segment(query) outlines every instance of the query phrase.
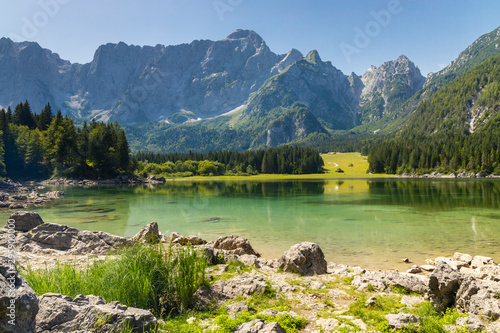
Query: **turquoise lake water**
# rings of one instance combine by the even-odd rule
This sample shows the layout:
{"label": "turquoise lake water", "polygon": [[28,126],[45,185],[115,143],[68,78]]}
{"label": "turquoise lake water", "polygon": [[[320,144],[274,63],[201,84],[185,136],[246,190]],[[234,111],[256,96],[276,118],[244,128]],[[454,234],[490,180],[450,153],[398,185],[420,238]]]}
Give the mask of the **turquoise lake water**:
{"label": "turquoise lake water", "polygon": [[[125,236],[133,235],[149,222],[157,221],[161,231],[167,235],[174,231],[187,235],[196,235],[208,240],[214,240],[219,236],[233,234],[248,238],[255,249],[267,258],[277,258],[292,245],[304,241],[310,241],[319,244],[329,261],[371,268],[387,268],[406,269],[408,265],[400,262],[406,256],[415,264],[424,264],[425,259],[443,255],[450,256],[456,251],[489,256],[500,262],[500,180],[442,180],[358,179],[352,180],[245,181],[170,181],[160,186],[112,186],[48,188],[39,192],[57,189],[66,191],[66,197],[51,202],[48,206],[35,209],[46,222],[54,222],[92,231],[99,230]],[[0,217],[6,222],[10,212],[2,212]]]}

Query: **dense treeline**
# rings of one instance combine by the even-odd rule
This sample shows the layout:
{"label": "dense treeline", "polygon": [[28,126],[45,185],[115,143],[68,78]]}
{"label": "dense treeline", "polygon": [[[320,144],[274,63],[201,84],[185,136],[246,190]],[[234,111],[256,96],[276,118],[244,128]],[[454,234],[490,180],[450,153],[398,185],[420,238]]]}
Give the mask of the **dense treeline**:
{"label": "dense treeline", "polygon": [[371,148],[369,158],[371,172],[400,173],[410,172],[425,173],[436,171],[446,173],[453,173],[462,170],[470,172],[484,172],[500,174],[500,54],[476,67],[464,76],[439,90],[431,98],[420,105],[403,129],[399,134],[381,144]]}
{"label": "dense treeline", "polygon": [[13,112],[10,108],[0,110],[0,175],[12,178],[28,179],[49,177],[53,175],[72,177],[112,177],[121,172],[129,172],[132,166],[128,144],[124,131],[117,123],[109,124],[98,122],[84,123],[81,128],[76,128],[71,117],[63,116],[59,110],[55,116],[49,103],[38,115],[33,113],[28,102],[17,104]]}
{"label": "dense treeline", "polygon": [[241,152],[224,150],[205,153],[174,153],[166,154],[139,152],[135,156],[139,163],[139,170],[146,174],[164,174],[168,175],[177,174],[182,176],[199,175],[210,175],[255,174],[259,173],[274,174],[306,174],[322,172],[323,161],[317,150],[307,148],[285,146],[277,148],[263,149]]}

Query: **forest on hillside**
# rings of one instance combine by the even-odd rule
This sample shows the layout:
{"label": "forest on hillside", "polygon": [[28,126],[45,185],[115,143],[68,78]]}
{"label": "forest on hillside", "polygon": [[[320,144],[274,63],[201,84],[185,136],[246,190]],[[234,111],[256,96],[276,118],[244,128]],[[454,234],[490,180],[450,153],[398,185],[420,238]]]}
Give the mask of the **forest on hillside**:
{"label": "forest on hillside", "polygon": [[17,104],[13,111],[9,108],[0,110],[0,176],[23,180],[43,179],[52,177],[75,178],[112,178],[122,174],[133,176],[164,175],[170,177],[187,177],[195,175],[249,175],[262,173],[277,174],[305,174],[322,172],[323,162],[317,150],[297,147],[283,147],[240,152],[234,151],[222,151],[204,153],[168,154],[138,152],[135,157],[131,156],[128,142],[124,131],[118,123],[106,123],[94,121],[77,126],[69,116],[62,116],[60,111],[54,113],[50,104],[46,105],[40,113],[33,113],[28,101]]}
{"label": "forest on hillside", "polygon": [[309,148],[304,148],[293,146],[283,146],[275,148],[242,151],[244,152],[223,150],[205,153],[172,153],[168,154],[139,152],[134,156],[138,161],[139,168],[143,175],[157,174],[184,176],[200,175],[204,176],[213,175],[250,175],[263,173],[268,174],[310,174],[323,172],[323,161],[317,150]]}
{"label": "forest on hillside", "polygon": [[415,172],[420,174],[433,172],[452,173],[463,171],[500,174],[500,54],[477,66],[465,75],[440,89],[429,99],[420,105],[400,132],[387,140],[371,148],[369,153],[370,171],[376,173],[398,174]]}
{"label": "forest on hillside", "polygon": [[62,115],[59,110],[55,115],[51,107],[48,103],[40,113],[33,113],[28,101],[17,105],[12,112],[10,108],[0,110],[0,175],[17,179],[41,179],[53,176],[64,177],[113,177],[123,172],[129,172],[132,167],[128,143],[123,129],[116,123],[108,124],[94,121],[77,128],[70,117]]}

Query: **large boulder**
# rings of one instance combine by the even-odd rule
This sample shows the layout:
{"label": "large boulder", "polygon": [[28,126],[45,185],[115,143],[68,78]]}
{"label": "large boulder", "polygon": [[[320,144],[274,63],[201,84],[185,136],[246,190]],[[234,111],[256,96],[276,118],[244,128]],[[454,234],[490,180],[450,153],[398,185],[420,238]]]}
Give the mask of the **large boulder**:
{"label": "large boulder", "polygon": [[156,319],[149,311],[125,306],[119,302],[113,302],[107,303],[102,297],[90,295],[89,296],[79,295],[73,298],[59,294],[50,293],[40,296],[40,310],[36,317],[36,323],[37,333],[45,333],[56,332],[60,333],[80,331],[85,331],[112,332],[119,331],[126,326],[134,332],[144,332],[148,331],[154,327],[156,323]]}
{"label": "large boulder", "polygon": [[443,311],[450,306],[454,305],[456,294],[460,286],[461,274],[455,270],[449,265],[443,261],[441,261],[430,275],[429,278],[428,289],[428,294],[431,303],[437,311]]}
{"label": "large boulder", "polygon": [[37,212],[33,212],[19,211],[10,215],[8,223],[3,227],[5,228],[8,226],[13,225],[14,230],[22,232],[27,232],[40,225],[44,223],[44,222]]}
{"label": "large boulder", "polygon": [[75,255],[82,255],[89,254],[96,255],[109,253],[113,249],[130,245],[132,242],[127,238],[116,236],[103,232],[98,232],[82,231],[68,226],[50,223],[44,223],[35,228],[29,233],[20,234],[15,241],[19,251],[28,252],[37,254],[54,255],[62,254]]}
{"label": "large boulder", "polygon": [[215,249],[224,250],[225,253],[237,255],[246,255],[244,254],[260,256],[252,247],[248,239],[244,238],[240,236],[230,235],[232,236],[224,236],[219,238],[214,242],[213,246]]}
{"label": "large boulder", "polygon": [[160,242],[164,239],[163,238],[160,232],[159,233],[158,223],[154,221],[148,224],[144,227],[135,235],[130,239],[133,241],[145,243],[156,243]]}
{"label": "large boulder", "polygon": [[36,332],[35,327],[35,320],[39,307],[39,301],[35,293],[22,276],[17,271],[15,264],[6,257],[0,256],[0,332],[25,333],[32,332]]}
{"label": "large boulder", "polygon": [[500,282],[479,280],[473,277],[467,276],[462,281],[459,289],[456,295],[456,306],[459,311],[478,315],[493,320],[500,318],[500,301],[499,297],[500,293]]}
{"label": "large boulder", "polygon": [[286,272],[297,273],[301,275],[309,276],[317,274],[325,274],[327,271],[327,263],[321,249],[317,244],[309,242],[302,242],[302,243],[294,245],[287,251],[283,255],[280,259],[280,267]]}

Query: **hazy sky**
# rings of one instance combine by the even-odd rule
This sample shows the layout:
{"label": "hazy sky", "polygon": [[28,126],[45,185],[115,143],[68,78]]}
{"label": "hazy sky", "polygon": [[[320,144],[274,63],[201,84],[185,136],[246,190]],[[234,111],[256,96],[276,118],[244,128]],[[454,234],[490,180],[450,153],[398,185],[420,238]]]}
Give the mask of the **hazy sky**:
{"label": "hazy sky", "polygon": [[142,45],[170,45],[190,42],[196,39],[220,40],[238,28],[254,30],[261,35],[274,53],[286,53],[293,47],[305,54],[316,48],[324,61],[329,60],[346,74],[353,72],[363,74],[370,65],[380,66],[383,62],[397,58],[400,54],[404,54],[414,61],[424,74],[437,71],[454,59],[466,47],[483,34],[491,31],[500,26],[500,1],[496,0],[258,0],[40,0],[3,1],[0,13],[0,36],[9,37],[16,41],[28,40],[38,42],[41,46],[59,54],[64,59],[81,63],[90,62],[97,47],[103,43],[124,41],[129,44]]}

